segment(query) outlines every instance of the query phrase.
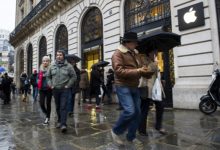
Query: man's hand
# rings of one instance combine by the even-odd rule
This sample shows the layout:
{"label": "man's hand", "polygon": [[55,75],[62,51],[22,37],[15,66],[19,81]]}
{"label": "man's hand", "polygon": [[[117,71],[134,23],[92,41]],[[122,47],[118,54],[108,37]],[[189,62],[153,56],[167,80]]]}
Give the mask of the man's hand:
{"label": "man's hand", "polygon": [[141,76],[146,77],[147,76],[148,77],[153,75],[153,71],[152,73],[148,68],[149,67],[143,66],[142,68],[138,68],[137,70],[140,74]]}

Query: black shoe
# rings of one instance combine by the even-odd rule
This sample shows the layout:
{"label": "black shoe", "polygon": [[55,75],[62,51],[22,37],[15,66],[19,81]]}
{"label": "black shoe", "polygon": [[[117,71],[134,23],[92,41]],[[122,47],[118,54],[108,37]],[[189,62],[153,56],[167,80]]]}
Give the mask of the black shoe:
{"label": "black shoe", "polygon": [[69,117],[73,117],[73,112],[70,112],[68,113]]}
{"label": "black shoe", "polygon": [[115,110],[124,110],[122,109],[124,108],[120,107]]}
{"label": "black shoe", "polygon": [[67,129],[67,127],[65,126],[61,126],[61,131],[62,133],[66,133]]}
{"label": "black shoe", "polygon": [[148,136],[148,133],[144,132],[140,132],[138,133],[142,136],[146,136],[144,137]]}

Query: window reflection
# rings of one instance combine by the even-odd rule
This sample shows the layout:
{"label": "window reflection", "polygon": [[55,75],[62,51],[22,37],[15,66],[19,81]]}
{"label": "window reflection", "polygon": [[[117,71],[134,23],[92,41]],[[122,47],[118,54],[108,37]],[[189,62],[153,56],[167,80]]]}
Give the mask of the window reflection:
{"label": "window reflection", "polygon": [[136,27],[139,27],[150,23],[156,21],[169,17],[170,17],[170,4],[169,0],[127,0],[125,4],[125,25],[126,31]]}

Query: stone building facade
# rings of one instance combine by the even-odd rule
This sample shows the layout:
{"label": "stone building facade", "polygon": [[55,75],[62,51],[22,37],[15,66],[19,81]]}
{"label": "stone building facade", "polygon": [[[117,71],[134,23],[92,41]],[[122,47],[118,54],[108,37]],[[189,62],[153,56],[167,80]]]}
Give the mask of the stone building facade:
{"label": "stone building facade", "polygon": [[[41,0],[36,1],[28,0],[17,0],[16,26],[15,30],[11,33],[10,40],[15,47],[16,52],[15,57],[16,62],[15,69],[17,85],[19,86],[19,77],[22,71],[26,72],[30,75],[34,69],[38,69],[41,62],[41,58],[45,55],[49,55],[54,60],[56,50],[63,49],[69,54],[75,54],[81,57],[83,61],[79,63],[79,67],[85,67],[90,70],[91,65],[100,60],[111,61],[111,57],[117,47],[120,43],[120,37],[127,31],[135,31],[140,35],[155,31],[162,30],[179,34],[182,36],[182,45],[167,52],[158,54],[159,62],[165,80],[167,81],[166,88],[167,99],[165,101],[168,106],[179,108],[186,108],[193,109],[198,108],[199,98],[205,91],[211,79],[211,74],[214,62],[219,62],[219,26],[217,16],[219,11],[218,0],[208,1],[210,0],[128,0]],[[203,1],[203,8],[205,15],[205,25],[182,31],[179,30],[178,17],[178,10]]]}

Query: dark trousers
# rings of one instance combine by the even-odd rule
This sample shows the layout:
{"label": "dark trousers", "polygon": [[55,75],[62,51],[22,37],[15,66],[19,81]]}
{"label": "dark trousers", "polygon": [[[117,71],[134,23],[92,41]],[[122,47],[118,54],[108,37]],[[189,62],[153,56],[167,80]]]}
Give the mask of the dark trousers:
{"label": "dark trousers", "polygon": [[67,116],[68,107],[67,107],[69,95],[71,94],[71,90],[69,89],[54,89],[53,91],[53,95],[55,100],[56,108],[57,115],[58,117],[58,122],[61,123],[61,126],[66,126]]}
{"label": "dark trousers", "polygon": [[6,103],[6,104],[10,102],[11,98],[11,91],[9,90],[5,91],[4,92],[5,96],[4,103]]}
{"label": "dark trousers", "polygon": [[102,87],[103,89],[102,101],[103,103],[105,95],[107,95],[109,105],[112,101],[112,96],[111,98],[112,90],[112,89],[105,86],[106,87]]}
{"label": "dark trousers", "polygon": [[101,98],[99,96],[101,92],[100,91],[100,86],[93,86],[95,87],[91,87],[90,92],[90,96],[89,101],[90,105],[91,103],[92,96],[95,96],[96,100],[96,105],[98,105],[99,107],[101,100]]}
{"label": "dark trousers", "polygon": [[86,97],[87,89],[81,89],[82,94],[83,102],[86,102]]}
{"label": "dark trousers", "polygon": [[21,89],[22,94],[25,94],[26,97],[29,89],[29,87],[27,86],[23,87]]}
{"label": "dark trousers", "polygon": [[40,90],[39,95],[40,93],[40,104],[42,112],[46,115],[47,118],[50,118],[51,110],[51,106],[52,92],[51,90]]}
{"label": "dark trousers", "polygon": [[[144,133],[146,133],[146,131],[147,125],[146,127],[147,121],[146,123],[148,114],[150,103],[153,100],[149,99],[141,99],[141,121],[139,127],[139,132]],[[160,130],[162,127],[162,123],[164,108],[163,102],[161,101],[153,101],[154,105],[155,103],[156,109],[156,119],[155,128],[156,130]]]}
{"label": "dark trousers", "polygon": [[68,112],[73,113],[75,105],[75,93],[71,93],[69,96],[68,101]]}

